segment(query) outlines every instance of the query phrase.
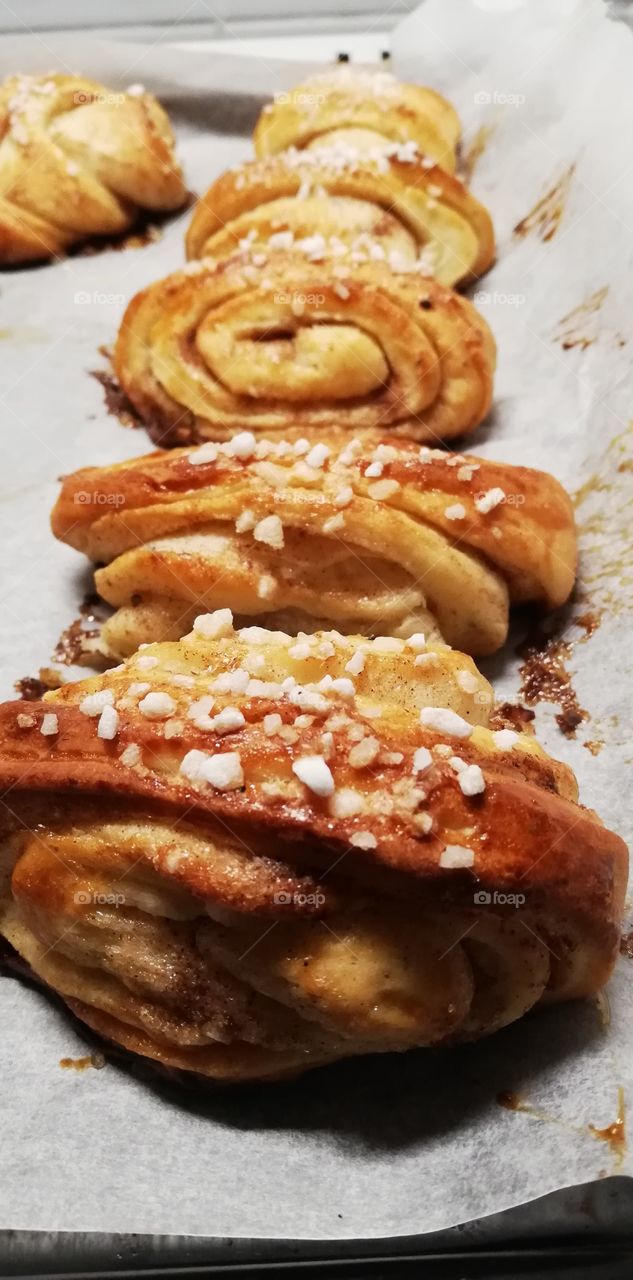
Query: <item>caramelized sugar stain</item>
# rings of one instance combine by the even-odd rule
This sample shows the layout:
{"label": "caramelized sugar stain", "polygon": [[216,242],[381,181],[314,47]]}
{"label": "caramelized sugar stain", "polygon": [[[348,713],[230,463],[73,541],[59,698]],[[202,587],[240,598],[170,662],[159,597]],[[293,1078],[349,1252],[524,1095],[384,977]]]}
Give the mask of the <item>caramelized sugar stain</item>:
{"label": "caramelized sugar stain", "polygon": [[586,1133],[585,1127],[569,1123],[542,1110],[523,1100],[516,1091],[505,1090],[496,1095],[497,1104],[507,1110],[525,1113],[535,1118],[564,1128],[569,1131],[582,1134]]}
{"label": "caramelized sugar stain", "polygon": [[95,1052],[89,1055],[77,1058],[67,1057],[60,1059],[59,1064],[63,1069],[69,1069],[77,1071],[83,1071],[92,1068],[99,1070],[106,1066],[106,1060],[103,1054]]}
{"label": "caramelized sugar stain", "polygon": [[121,233],[102,236],[95,235],[87,237],[79,243],[70,247],[66,253],[66,257],[88,257],[108,251],[122,251],[141,248],[161,240],[167,225],[190,210],[197,200],[194,192],[188,190],[184,204],[175,210],[160,211],[139,209],[131,227]]}
{"label": "caramelized sugar stain", "polygon": [[479,160],[484,152],[496,126],[492,124],[485,124],[480,127],[464,150],[460,152],[459,161],[460,174],[464,183],[469,184]]}
{"label": "caramelized sugar stain", "polygon": [[509,702],[504,702],[494,706],[490,719],[490,727],[493,729],[510,728],[518,732],[533,732],[533,722],[535,718],[535,712],[527,707]]}
{"label": "caramelized sugar stain", "polygon": [[612,618],[630,612],[633,601],[633,558],[630,553],[633,540],[633,503],[631,499],[631,474],[633,470],[633,420],[608,443],[599,467],[572,496],[577,512],[577,524],[582,563],[582,597],[591,602],[592,608],[607,611]]}
{"label": "caramelized sugar stain", "polygon": [[42,679],[36,677],[26,676],[15,681],[14,688],[21,698],[26,701],[40,701],[48,687]]}
{"label": "caramelized sugar stain", "polygon": [[589,639],[599,627],[602,620],[602,613],[598,610],[588,610],[584,613],[574,617],[574,625],[582,629],[585,633],[582,639],[585,640]]}
{"label": "caramelized sugar stain", "polygon": [[100,660],[98,646],[104,615],[104,605],[96,594],[88,594],[79,607],[79,616],[62,632],[53,654],[54,660],[65,665],[93,665]]}
{"label": "caramelized sugar stain", "polygon": [[186,201],[180,209],[168,211],[162,214],[156,211],[140,210],[132,227],[118,235],[88,238],[79,245],[70,249],[68,256],[78,257],[93,256],[108,250],[115,251],[143,248],[162,239],[166,225],[189,210],[195,202],[196,198],[193,192],[188,192]]}
{"label": "caramelized sugar stain", "polygon": [[[131,403],[120,386],[110,367],[106,369],[98,369],[89,371],[91,376],[101,385],[104,393],[104,400],[107,411],[118,419],[122,426],[135,429],[144,425]],[[100,353],[110,362],[111,352],[106,348],[100,348]]]}
{"label": "caramelized sugar stain", "polygon": [[504,1091],[499,1093],[496,1097],[497,1104],[508,1110],[518,1110],[522,1109],[520,1095],[513,1091]]}
{"label": "caramelized sugar stain", "polygon": [[90,240],[86,242],[78,248],[73,256],[82,257],[94,256],[105,250],[122,251],[145,247],[150,244],[160,241],[163,235],[163,228],[159,223],[147,221],[119,237]]}
{"label": "caramelized sugar stain", "polygon": [[52,667],[40,668],[39,677],[24,677],[15,681],[14,687],[22,699],[26,701],[39,701],[46,692],[60,688],[63,683],[62,675]]}
{"label": "caramelized sugar stain", "polygon": [[618,1089],[618,1108],[616,1120],[604,1128],[599,1128],[592,1124],[588,1126],[590,1132],[599,1140],[606,1142],[615,1158],[616,1168],[621,1166],[626,1150],[625,1098],[623,1089],[620,1085]]}
{"label": "caramelized sugar stain", "polygon": [[608,294],[608,285],[594,292],[588,299],[564,316],[556,327],[552,335],[553,341],[559,342],[564,351],[578,347],[583,351],[597,340],[598,334],[589,335],[582,330],[591,326],[591,317],[596,315],[599,311]]}
{"label": "caramelized sugar stain", "polygon": [[34,342],[38,342],[48,340],[49,336],[44,328],[40,328],[33,326],[13,326],[15,327],[0,328],[0,341],[10,341],[12,345],[27,345]]}
{"label": "caramelized sugar stain", "polygon": [[526,1113],[537,1119],[563,1127],[572,1132],[583,1134],[589,1133],[595,1138],[608,1144],[615,1158],[616,1169],[620,1167],[626,1153],[625,1101],[623,1088],[619,1086],[618,1091],[618,1106],[616,1120],[602,1129],[591,1123],[587,1125],[577,1125],[566,1122],[539,1109],[524,1101],[519,1094],[513,1091],[501,1091],[496,1098],[497,1104],[508,1110]]}
{"label": "caramelized sugar stain", "polygon": [[[532,732],[535,713],[531,708],[543,700],[561,707],[555,718],[560,729],[567,737],[575,737],[578,725],[588,718],[588,713],[579,704],[566,663],[571,656],[576,645],[589,639],[600,625],[602,614],[597,610],[587,610],[569,621],[559,616],[558,623],[560,630],[552,629],[544,630],[540,620],[532,626],[515,652],[524,660],[519,668],[521,683],[519,692],[525,704],[505,702],[496,705],[491,715],[491,728],[510,728],[518,732]],[[602,743],[597,741],[584,744],[596,755],[601,748]],[[571,626],[581,634],[563,634]]]}
{"label": "caramelized sugar stain", "polygon": [[578,726],[589,714],[579,704],[566,663],[574,650],[571,640],[537,629],[517,648],[517,654],[524,659],[519,668],[521,680],[520,692],[528,706],[533,706],[542,700],[558,705],[560,709],[555,718],[562,733],[569,738],[575,737]]}
{"label": "caramelized sugar stain", "polygon": [[557,231],[564,213],[567,198],[576,166],[572,164],[563,174],[558,181],[534,206],[530,212],[514,227],[514,235],[518,237],[524,237],[534,230],[542,241],[547,242],[553,238]]}
{"label": "caramelized sugar stain", "polygon": [[620,942],[620,953],[628,959],[633,959],[633,931],[630,931],[622,935]]}

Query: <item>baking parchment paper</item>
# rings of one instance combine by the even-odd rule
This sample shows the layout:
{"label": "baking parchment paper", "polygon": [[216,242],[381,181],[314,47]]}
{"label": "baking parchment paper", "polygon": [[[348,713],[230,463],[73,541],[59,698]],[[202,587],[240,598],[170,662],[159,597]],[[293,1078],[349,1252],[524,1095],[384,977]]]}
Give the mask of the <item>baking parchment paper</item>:
{"label": "baking parchment paper", "polygon": [[[59,1069],[60,1058],[85,1054],[85,1041],[56,1004],[12,978],[0,979],[0,1228],[346,1239],[431,1231],[518,1204],[558,1187],[631,1170],[633,1160],[591,1132],[616,1121],[619,1089],[633,1097],[631,961],[622,960],[605,1001],[545,1009],[481,1043],[445,1053],[421,1052],[345,1063],[289,1085],[200,1094],[147,1083],[113,1064],[79,1073]],[[629,828],[631,671],[631,532],[633,436],[628,428],[633,334],[629,303],[633,252],[633,36],[621,25],[608,22],[598,1],[430,0],[395,33],[395,70],[446,91],[463,117],[474,190],[493,210],[499,242],[499,263],[473,291],[500,341],[495,411],[468,446],[470,451],[550,469],[572,489],[586,488],[578,512],[583,543],[578,613],[595,612],[597,629],[568,625],[580,640],[567,661],[579,701],[589,716],[570,741],[557,728],[554,706],[538,707],[538,731],[549,749],[575,766],[584,800],[624,836]],[[183,262],[184,214],[152,245],[5,273],[0,286],[0,396],[3,410],[0,527],[3,587],[2,693],[11,697],[13,681],[46,665],[57,636],[74,616],[89,579],[79,555],[53,541],[47,526],[58,474],[83,465],[119,460],[147,450],[145,434],[125,429],[105,411],[101,387],[87,372],[99,366],[98,346],[112,341],[126,302],[135,290]],[[291,64],[46,36],[3,41],[0,70],[78,69],[117,88],[140,80],[159,94],[173,115],[190,185],[200,192],[223,168],[248,154],[259,99],[295,84],[305,69]],[[512,643],[489,667],[504,699],[517,694],[517,661]],[[496,1098],[517,1091],[534,1112],[508,1111]],[[527,217],[526,234],[512,232]]]}

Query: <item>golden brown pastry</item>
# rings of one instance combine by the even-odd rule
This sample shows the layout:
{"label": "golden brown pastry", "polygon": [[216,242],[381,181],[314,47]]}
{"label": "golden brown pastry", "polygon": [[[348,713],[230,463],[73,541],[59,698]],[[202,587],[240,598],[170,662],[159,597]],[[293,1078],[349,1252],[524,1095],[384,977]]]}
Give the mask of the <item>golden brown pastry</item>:
{"label": "golden brown pastry", "polygon": [[460,121],[452,105],[435,90],[401,82],[389,73],[346,68],[338,68],[319,73],[287,93],[279,93],[273,102],[264,107],[254,132],[255,153],[261,158],[294,147],[308,150],[315,146],[347,144],[370,151],[388,139],[400,143],[415,142],[423,154],[435,160],[451,172],[455,166],[455,155],[460,133]]}
{"label": "golden brown pastry", "polygon": [[383,260],[396,270],[412,267],[420,260],[426,273],[451,286],[474,278],[489,268],[494,258],[494,235],[490,215],[459,180],[422,156],[413,142],[405,145],[393,144],[365,154],[347,144],[302,152],[295,149],[261,160],[242,164],[220,176],[196,205],[186,242],[188,259],[225,257],[247,246],[252,252],[273,247],[303,247],[314,261],[351,253],[354,261]]}
{"label": "golden brown pastry", "polygon": [[198,618],[193,634],[178,643],[148,646],[116,671],[47,695],[42,702],[5,704],[0,710],[0,774],[5,818],[0,858],[0,931],[38,979],[57,991],[76,1014],[108,1040],[158,1063],[221,1081],[279,1078],[337,1058],[473,1039],[508,1024],[538,1003],[588,996],[605,984],[617,955],[627,862],[625,845],[577,802],[572,772],[548,758],[532,737],[487,728],[490,690],[467,657],[434,645],[322,633],[303,642],[253,627],[235,635],[227,609]]}
{"label": "golden brown pastry", "polygon": [[121,234],[132,226],[140,211],[165,212],[180,208],[188,195],[174,151],[174,140],[167,116],[153,96],[134,86],[126,93],[114,93],[98,83],[73,74],[14,75],[0,87],[0,264],[14,264],[48,258],[89,237]]}
{"label": "golden brown pastry", "polygon": [[244,252],[217,264],[205,258],[142,290],[128,305],[116,343],[113,366],[123,390],[159,444],[228,439],[241,428],[284,436],[292,429],[339,427],[349,432],[380,426],[397,434],[434,442],[473,430],[487,413],[491,401],[495,348],[490,329],[469,301],[417,272],[395,274],[384,263],[314,262],[304,252]]}
{"label": "golden brown pastry", "polygon": [[576,546],[573,509],[558,481],[542,472],[439,451],[369,431],[350,440],[326,431],[315,439],[272,442],[243,432],[227,443],[154,454],[108,467],[86,468],[66,477],[52,516],[53,533],[104,566],[96,572],[96,590],[117,611],[102,629],[99,651],[118,659],[151,640],[176,639],[189,630],[199,610],[228,605],[236,615],[295,632],[335,625],[339,631],[403,636],[422,631],[474,655],[494,652],[507,638],[509,604],[533,601],[552,609],[566,601],[575,580]]}

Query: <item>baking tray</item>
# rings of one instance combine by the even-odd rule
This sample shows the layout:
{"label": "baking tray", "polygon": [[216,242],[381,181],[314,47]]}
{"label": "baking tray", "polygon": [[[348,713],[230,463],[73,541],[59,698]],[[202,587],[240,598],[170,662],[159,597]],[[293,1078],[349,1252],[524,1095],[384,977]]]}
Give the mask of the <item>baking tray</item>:
{"label": "baking tray", "polygon": [[[557,1192],[522,1206],[437,1233],[362,1241],[331,1241],[247,1239],[209,1237],[0,1231],[0,1276],[101,1276],[112,1275],[281,1274],[376,1275],[387,1274],[517,1276],[522,1274],[620,1277],[632,1275],[631,1250],[633,1243],[633,1189],[628,1178],[612,1178]],[[257,104],[248,102],[249,125]],[[51,1177],[63,1176],[63,1169],[51,1170]],[[424,1211],[421,1203],[420,1228],[424,1226]],[[244,105],[237,94],[236,106]]]}
{"label": "baking tray", "polygon": [[367,1278],[404,1275],[467,1280],[485,1276],[500,1280],[513,1280],[521,1276],[557,1277],[573,1276],[575,1280],[592,1280],[599,1276],[614,1280],[629,1280],[633,1270],[633,1184],[631,1179],[615,1177],[549,1194],[529,1204],[433,1234],[366,1241],[329,1242],[256,1240],[181,1236],[114,1235],[75,1233],[0,1232],[0,1274],[4,1277],[106,1278],[175,1276],[181,1278],[204,1275],[309,1277],[315,1275]]}

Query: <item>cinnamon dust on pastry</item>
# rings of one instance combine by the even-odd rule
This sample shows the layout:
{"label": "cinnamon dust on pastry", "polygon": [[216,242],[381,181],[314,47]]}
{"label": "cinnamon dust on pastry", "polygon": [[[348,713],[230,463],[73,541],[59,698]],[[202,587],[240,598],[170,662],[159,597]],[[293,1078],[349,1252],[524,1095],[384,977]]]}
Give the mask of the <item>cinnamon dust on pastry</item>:
{"label": "cinnamon dust on pastry", "polygon": [[558,181],[534,206],[529,212],[514,228],[514,235],[518,237],[524,237],[534,230],[542,241],[547,242],[553,238],[557,231],[564,213],[567,198],[576,166],[572,164],[562,175]]}

